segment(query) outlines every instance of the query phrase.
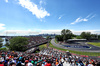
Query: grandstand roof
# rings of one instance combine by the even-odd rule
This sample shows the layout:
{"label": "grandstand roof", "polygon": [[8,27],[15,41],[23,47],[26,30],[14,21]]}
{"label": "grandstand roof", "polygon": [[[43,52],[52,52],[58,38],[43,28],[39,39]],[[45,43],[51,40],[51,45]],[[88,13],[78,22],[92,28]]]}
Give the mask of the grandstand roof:
{"label": "grandstand roof", "polygon": [[86,41],[86,39],[69,39],[66,41],[82,41],[80,40]]}

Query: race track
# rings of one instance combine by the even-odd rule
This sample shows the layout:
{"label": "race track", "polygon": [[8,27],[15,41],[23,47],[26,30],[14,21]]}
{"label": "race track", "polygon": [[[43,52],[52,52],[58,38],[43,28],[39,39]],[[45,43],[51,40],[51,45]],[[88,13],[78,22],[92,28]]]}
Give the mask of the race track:
{"label": "race track", "polygon": [[[55,39],[52,39],[51,42],[54,46],[65,49],[73,50],[78,51],[91,52],[100,52],[100,47],[94,46],[89,44],[85,44],[87,43],[85,42],[78,44],[57,44],[55,43]],[[80,47],[81,46],[87,46],[91,48],[73,48],[78,46]],[[66,47],[66,45],[70,46],[72,47]]]}

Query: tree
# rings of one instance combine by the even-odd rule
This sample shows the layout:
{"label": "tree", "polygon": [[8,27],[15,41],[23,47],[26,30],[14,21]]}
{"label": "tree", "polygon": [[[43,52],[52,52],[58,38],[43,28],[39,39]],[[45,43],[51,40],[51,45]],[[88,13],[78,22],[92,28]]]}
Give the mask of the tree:
{"label": "tree", "polygon": [[100,40],[100,35],[98,35],[98,39]]}
{"label": "tree", "polygon": [[61,34],[63,37],[63,41],[65,41],[72,38],[73,34],[70,30],[66,29],[68,30],[63,29],[61,32]]}
{"label": "tree", "polygon": [[80,36],[84,39],[90,40],[91,38],[91,32],[82,32]]}
{"label": "tree", "polygon": [[9,42],[7,41],[5,45],[7,48],[9,46]]}
{"label": "tree", "polygon": [[2,47],[3,43],[2,44],[3,40],[2,37],[1,39],[0,37],[0,49]]}
{"label": "tree", "polygon": [[66,35],[66,30],[64,28],[61,32],[61,35]]}
{"label": "tree", "polygon": [[47,40],[52,38],[50,37],[52,36],[47,36],[46,38]]}
{"label": "tree", "polygon": [[76,36],[77,39],[82,39],[82,37],[80,36]]}
{"label": "tree", "polygon": [[61,31],[61,35],[54,36],[56,37],[54,38],[58,41],[68,41],[66,40],[73,38],[71,37],[75,37],[75,36],[71,31],[67,29],[68,30],[64,29]]}
{"label": "tree", "polygon": [[91,34],[91,39],[98,39],[98,35],[96,34]]}
{"label": "tree", "polygon": [[1,41],[0,44],[0,49],[2,47],[3,43]]}
{"label": "tree", "polygon": [[11,39],[10,40],[9,48],[10,50],[23,51],[27,49],[26,47],[22,47],[28,44],[28,38],[24,37],[15,37]]}
{"label": "tree", "polygon": [[56,35],[55,38],[57,41],[63,41],[63,36],[61,35]]}

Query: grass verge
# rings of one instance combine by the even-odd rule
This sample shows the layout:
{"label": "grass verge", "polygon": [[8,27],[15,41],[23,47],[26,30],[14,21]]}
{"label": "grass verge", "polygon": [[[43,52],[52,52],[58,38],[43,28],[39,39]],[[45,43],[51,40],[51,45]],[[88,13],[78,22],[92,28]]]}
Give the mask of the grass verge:
{"label": "grass verge", "polygon": [[7,50],[6,48],[0,48],[0,50],[8,51]]}
{"label": "grass verge", "polygon": [[41,50],[45,48],[47,48],[47,44],[42,44],[44,45],[40,45],[39,48]]}
{"label": "grass verge", "polygon": [[55,43],[58,43],[56,39],[55,38]]}
{"label": "grass verge", "polygon": [[100,42],[88,42],[88,44],[89,44],[100,47]]}

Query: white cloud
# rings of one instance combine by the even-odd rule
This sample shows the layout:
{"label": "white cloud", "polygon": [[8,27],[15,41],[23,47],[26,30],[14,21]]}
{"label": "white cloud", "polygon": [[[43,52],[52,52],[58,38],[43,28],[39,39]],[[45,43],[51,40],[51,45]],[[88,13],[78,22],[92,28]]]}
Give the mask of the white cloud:
{"label": "white cloud", "polygon": [[[28,35],[32,35],[45,34],[61,34],[61,31],[62,29],[48,30],[44,30],[38,29],[34,30],[28,29],[30,30],[7,30],[3,32],[0,32],[0,35],[15,36],[21,36]],[[80,33],[84,31],[85,32],[91,32],[93,34],[100,34],[100,30],[77,30],[79,31],[75,30],[71,30],[74,34],[78,35],[82,34]],[[37,30],[38,30],[38,31],[37,32]]]}
{"label": "white cloud", "polygon": [[5,0],[5,2],[8,2],[8,0]]}
{"label": "white cloud", "polygon": [[4,28],[5,24],[0,24],[0,30],[4,30],[5,28],[5,26]]}
{"label": "white cloud", "polygon": [[85,18],[89,18],[92,14],[90,14]]}
{"label": "white cloud", "polygon": [[[60,34],[61,32],[61,30],[43,30],[39,29],[35,30],[28,29],[30,30],[6,30],[1,33],[0,34],[1,35],[3,35],[12,36],[10,35],[14,36],[18,36],[23,35],[21,36],[28,35],[32,35],[45,34]],[[37,31],[38,30],[40,31]]]}
{"label": "white cloud", "polygon": [[61,15],[60,17],[57,19],[61,19]]}
{"label": "white cloud", "polygon": [[32,14],[36,16],[36,17],[40,19],[40,18],[44,18],[46,16],[50,16],[50,12],[49,14],[45,9],[41,7],[42,8],[38,8],[38,5],[37,5],[29,0],[19,0],[19,4],[23,7],[27,9],[31,12],[32,12]]}
{"label": "white cloud", "polygon": [[47,34],[47,33],[50,34],[60,34],[61,32],[61,30],[57,29],[59,30],[41,30],[39,34],[44,34],[42,33]]}
{"label": "white cloud", "polygon": [[71,30],[74,34],[79,35],[83,32],[91,32],[93,34],[100,34],[100,30],[78,30],[80,31],[75,30]]}
{"label": "white cloud", "polygon": [[46,5],[46,2],[42,0],[39,1],[40,7],[42,5]]}
{"label": "white cloud", "polygon": [[78,18],[73,22],[70,24],[75,24],[79,22],[86,21],[88,21],[88,19],[80,17]]}
{"label": "white cloud", "polygon": [[75,24],[81,22],[85,22],[89,20],[90,19],[94,18],[96,15],[96,14],[92,16],[91,15],[90,13],[89,15],[84,18],[80,17],[78,18],[73,22],[70,24]]}
{"label": "white cloud", "polygon": [[1,34],[9,36],[9,35],[16,36],[23,35],[21,36],[28,35],[36,35],[40,33],[36,31],[32,31],[31,29],[27,30],[6,30],[2,32],[4,33],[0,33]]}
{"label": "white cloud", "polygon": [[[0,35],[3,35],[12,36],[10,35],[14,36],[18,36],[23,35],[21,36],[28,35],[32,35],[45,34],[60,34],[61,30],[42,30],[40,29],[34,30],[28,29],[30,30],[6,30],[2,32],[0,32]],[[37,32],[37,30],[38,30],[38,31]]]}
{"label": "white cloud", "polygon": [[60,19],[64,16],[62,14],[61,17],[60,15],[58,19]]}
{"label": "white cloud", "polygon": [[96,15],[95,13],[94,15],[90,17],[90,19],[94,18]]}
{"label": "white cloud", "polygon": [[38,3],[40,3],[41,6],[43,2],[42,0]]}

